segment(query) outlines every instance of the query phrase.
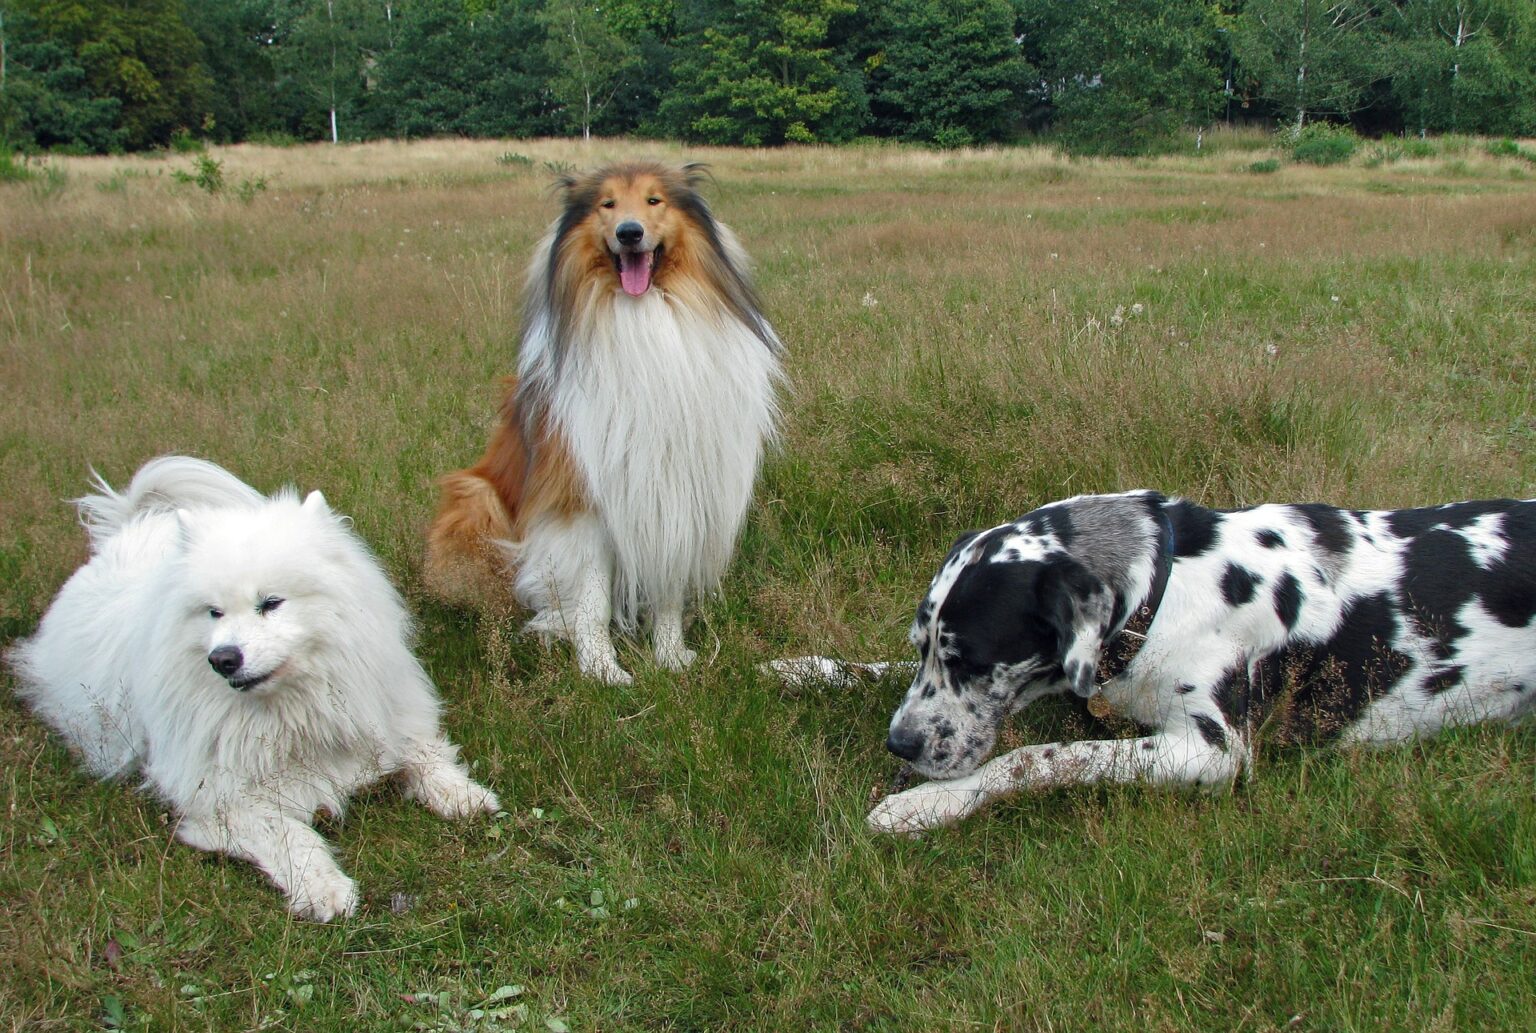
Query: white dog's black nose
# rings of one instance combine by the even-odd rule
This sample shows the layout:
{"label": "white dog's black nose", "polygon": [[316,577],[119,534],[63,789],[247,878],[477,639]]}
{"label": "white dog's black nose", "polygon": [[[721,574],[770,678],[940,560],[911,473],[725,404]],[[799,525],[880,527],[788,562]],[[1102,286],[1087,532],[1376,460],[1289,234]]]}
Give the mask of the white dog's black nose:
{"label": "white dog's black nose", "polygon": [[226,678],[233,676],[243,666],[243,656],[238,647],[226,645],[215,648],[208,656],[209,663],[217,673]]}
{"label": "white dog's black nose", "polygon": [[644,237],[645,229],[639,222],[631,220],[622,223],[615,229],[615,235],[620,244],[631,247],[640,244]]}
{"label": "white dog's black nose", "polygon": [[906,761],[914,761],[921,755],[926,738],[921,734],[898,728],[890,731],[887,741],[887,749],[893,754]]}

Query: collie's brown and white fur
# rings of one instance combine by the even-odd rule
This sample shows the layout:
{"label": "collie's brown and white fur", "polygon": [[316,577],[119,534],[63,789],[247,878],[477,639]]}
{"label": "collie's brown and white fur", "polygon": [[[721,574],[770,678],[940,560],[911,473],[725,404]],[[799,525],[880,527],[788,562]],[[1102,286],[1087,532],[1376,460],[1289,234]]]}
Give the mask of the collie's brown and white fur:
{"label": "collie's brown and white fur", "polygon": [[611,622],[631,630],[648,613],[657,663],[679,670],[695,658],[683,641],[683,611],[689,599],[718,587],[745,517],[765,445],[774,434],[781,342],[761,312],[743,250],[730,230],[714,219],[699,190],[703,167],[631,162],[561,179],[565,207],[535,250],[528,273],[519,360],[488,446],[477,466],[444,477],[439,511],[429,534],[426,579],[435,592],[458,603],[487,603],[511,596],[534,611],[528,630],[571,639],[581,671],[608,682],[628,682],[609,635]]}

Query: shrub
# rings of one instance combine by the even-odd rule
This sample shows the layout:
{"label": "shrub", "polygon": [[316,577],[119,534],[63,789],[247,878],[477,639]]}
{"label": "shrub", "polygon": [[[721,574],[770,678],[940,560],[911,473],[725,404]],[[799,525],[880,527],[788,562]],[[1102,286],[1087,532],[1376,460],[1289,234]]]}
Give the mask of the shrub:
{"label": "shrub", "polygon": [[1353,156],[1359,140],[1349,128],[1321,122],[1315,122],[1307,125],[1298,132],[1282,130],[1287,140],[1291,156],[1295,161],[1324,166],[1344,163]]}
{"label": "shrub", "polygon": [[1270,174],[1278,171],[1281,166],[1280,160],[1276,158],[1269,158],[1254,162],[1248,166],[1248,171],[1257,174]]}
{"label": "shrub", "polygon": [[173,170],[171,175],[176,182],[193,184],[210,194],[220,193],[224,188],[224,181],[222,163],[206,154],[198,154],[193,161],[193,170],[189,172],[185,170]]}
{"label": "shrub", "polygon": [[185,128],[180,128],[174,131],[170,139],[170,148],[174,153],[183,154],[201,153],[204,149],[204,142],[193,136],[190,131]]}

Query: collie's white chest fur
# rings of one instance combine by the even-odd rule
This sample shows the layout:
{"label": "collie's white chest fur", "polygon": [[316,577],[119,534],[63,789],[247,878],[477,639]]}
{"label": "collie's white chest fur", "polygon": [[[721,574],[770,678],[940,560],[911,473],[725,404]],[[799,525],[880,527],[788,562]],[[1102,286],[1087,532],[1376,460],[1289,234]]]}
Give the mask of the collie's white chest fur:
{"label": "collie's white chest fur", "polygon": [[610,305],[587,322],[591,339],[572,344],[551,384],[550,412],[586,481],[591,501],[611,538],[615,561],[613,599],[617,616],[628,624],[642,605],[681,603],[686,596],[714,590],[723,574],[748,507],[765,443],[773,434],[776,415],[774,388],[780,370],[775,356],[748,328],[721,312],[701,315],[657,289],[636,299],[614,292]]}

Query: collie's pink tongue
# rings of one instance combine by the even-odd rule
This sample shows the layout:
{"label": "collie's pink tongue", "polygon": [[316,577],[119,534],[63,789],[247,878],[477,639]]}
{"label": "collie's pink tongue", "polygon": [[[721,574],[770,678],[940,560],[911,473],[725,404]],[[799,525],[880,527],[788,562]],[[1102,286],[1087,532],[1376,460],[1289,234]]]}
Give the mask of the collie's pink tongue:
{"label": "collie's pink tongue", "polygon": [[620,270],[621,284],[625,292],[631,296],[638,297],[644,294],[650,286],[653,266],[653,252],[621,252],[620,257]]}

